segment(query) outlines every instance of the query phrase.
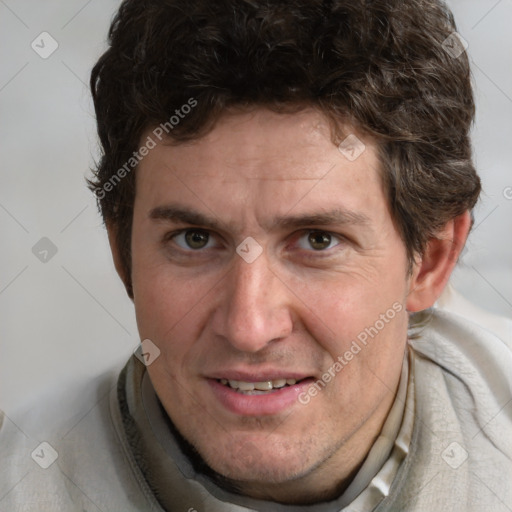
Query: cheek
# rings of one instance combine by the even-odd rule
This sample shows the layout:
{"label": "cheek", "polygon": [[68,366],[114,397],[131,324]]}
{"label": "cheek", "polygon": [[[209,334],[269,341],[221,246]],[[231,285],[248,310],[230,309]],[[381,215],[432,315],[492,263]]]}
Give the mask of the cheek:
{"label": "cheek", "polygon": [[178,280],[173,280],[166,274],[164,265],[154,267],[139,265],[134,265],[133,274],[134,302],[138,325],[141,336],[162,340],[167,332],[174,330],[187,316],[197,301],[191,288]]}
{"label": "cheek", "polygon": [[332,414],[350,411],[356,413],[359,406],[371,408],[387,396],[389,390],[394,389],[396,376],[402,363],[401,355],[405,347],[407,328],[407,313],[403,304],[406,281],[402,271],[402,286],[397,275],[388,275],[380,281],[361,276],[339,275],[338,279],[320,283],[312,281],[300,288],[300,298],[306,306],[311,306],[309,310],[304,309],[303,320],[307,319],[306,327],[318,343],[328,355],[322,380],[330,382],[329,392],[324,396],[333,406]]}
{"label": "cheek", "polygon": [[215,281],[207,277],[200,279],[181,278],[175,273],[171,273],[165,263],[157,266],[142,266],[134,267],[134,302],[138,328],[141,339],[149,338],[160,348],[163,358],[169,368],[184,365],[188,358],[193,357],[194,343],[200,336],[208,317],[207,306],[215,295]]}
{"label": "cheek", "polygon": [[[322,340],[334,349],[343,350],[345,345],[363,333],[360,338],[364,339],[365,329],[374,326],[377,322],[377,329],[384,334],[396,328],[398,312],[404,308],[402,304],[405,293],[405,279],[402,275],[403,285],[398,286],[398,277],[394,276],[384,279],[376,279],[370,278],[366,275],[358,275],[348,272],[334,275],[329,279],[316,280],[312,279],[305,279],[301,281],[290,279],[287,284],[294,292],[299,299],[302,311],[301,315],[302,319],[307,321],[307,327],[317,340]],[[383,314],[385,319],[380,320]]]}

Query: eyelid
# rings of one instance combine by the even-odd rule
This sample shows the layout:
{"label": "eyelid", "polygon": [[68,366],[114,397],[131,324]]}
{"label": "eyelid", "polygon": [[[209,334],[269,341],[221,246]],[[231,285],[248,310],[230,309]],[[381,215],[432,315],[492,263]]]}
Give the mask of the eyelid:
{"label": "eyelid", "polygon": [[[165,234],[162,240],[162,243],[165,244],[173,240],[177,237],[189,231],[199,231],[207,233],[209,237],[207,245],[211,242],[210,241],[221,236],[207,229],[199,227],[187,227],[185,228],[179,229]],[[199,253],[208,249],[212,249],[215,247],[208,247],[196,249],[193,249],[189,247],[183,247],[178,244],[174,242],[181,251],[192,253]]]}
{"label": "eyelid", "polygon": [[[328,249],[320,250],[316,250],[312,248],[308,249],[299,248],[299,250],[310,252],[320,255],[322,253],[328,253],[337,247],[341,243],[347,241],[347,238],[343,235],[323,229],[315,228],[305,228],[295,232],[290,236],[294,240],[293,245],[295,245],[300,238],[315,232],[320,233],[328,234],[334,239],[338,240],[339,243]],[[176,238],[176,237],[189,231],[201,231],[207,233],[210,238],[207,243],[209,243],[211,239],[222,239],[221,235],[209,229],[196,226],[189,226],[165,234],[162,240],[164,244]],[[188,252],[193,252],[198,253],[206,250],[205,248],[195,249],[182,247],[176,244],[181,251]],[[212,250],[212,247],[207,248]]]}
{"label": "eyelid", "polygon": [[299,231],[295,233],[294,240],[295,240],[294,244],[296,244],[301,237],[317,232],[317,233],[329,234],[332,238],[337,240],[338,242],[335,246],[327,249],[320,250],[316,250],[312,248],[307,249],[299,248],[299,250],[310,252],[320,255],[322,254],[328,254],[342,243],[347,242],[347,238],[343,235],[329,231],[329,230],[314,228],[307,228]]}

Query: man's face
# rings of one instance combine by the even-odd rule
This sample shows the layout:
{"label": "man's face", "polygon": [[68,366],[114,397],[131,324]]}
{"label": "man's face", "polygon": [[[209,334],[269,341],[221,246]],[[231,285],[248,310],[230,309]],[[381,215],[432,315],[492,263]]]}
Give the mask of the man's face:
{"label": "man's face", "polygon": [[406,341],[407,317],[405,302],[409,289],[405,247],[392,221],[378,171],[379,164],[373,142],[358,135],[367,148],[360,154],[341,151],[332,143],[327,118],[311,109],[298,114],[281,115],[262,110],[223,117],[209,135],[196,141],[175,146],[158,143],[138,166],[132,240],[132,275],[136,313],[141,339],[150,339],[162,353],[148,368],[154,387],[172,421],[213,470],[240,483],[247,494],[277,500],[304,500],[314,488],[320,496],[326,496],[360,464],[383,424],[396,392]]}

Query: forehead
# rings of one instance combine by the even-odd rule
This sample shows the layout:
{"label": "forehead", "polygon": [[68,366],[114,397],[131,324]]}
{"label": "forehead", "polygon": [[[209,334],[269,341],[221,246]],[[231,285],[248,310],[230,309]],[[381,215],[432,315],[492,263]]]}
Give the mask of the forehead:
{"label": "forehead", "polygon": [[196,173],[207,170],[216,171],[210,176],[219,176],[258,179],[309,178],[316,177],[315,169],[311,169],[311,160],[327,161],[325,149],[329,144],[330,128],[324,116],[312,110],[291,114],[278,114],[265,110],[257,110],[243,114],[226,115],[219,120],[214,129],[203,138],[180,146],[180,161],[193,163],[190,170]]}
{"label": "forehead", "polygon": [[[267,209],[271,206],[282,212],[297,204],[309,210],[321,209],[323,202],[332,203],[328,208],[341,207],[347,209],[382,210],[384,198],[375,143],[349,126],[342,126],[341,147],[333,143],[330,123],[324,115],[312,109],[292,114],[280,114],[260,109],[250,112],[224,115],[207,135],[196,140],[178,144],[168,140],[158,141],[151,130],[147,131],[140,140],[155,139],[156,145],[138,166],[137,173],[137,186],[136,201],[142,197],[154,207],[177,198],[188,203],[214,207],[217,212],[237,201],[246,208]],[[212,196],[221,194],[220,203],[212,205]]]}

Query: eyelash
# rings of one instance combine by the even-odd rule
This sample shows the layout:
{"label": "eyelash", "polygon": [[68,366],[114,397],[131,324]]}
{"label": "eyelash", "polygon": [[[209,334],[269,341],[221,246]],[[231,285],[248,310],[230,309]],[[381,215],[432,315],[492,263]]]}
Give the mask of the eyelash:
{"label": "eyelash", "polygon": [[[342,235],[323,230],[313,229],[307,229],[296,232],[300,234],[300,236],[295,237],[296,242],[297,240],[312,233],[327,234],[332,237],[331,243],[337,240],[338,242],[335,246],[325,249],[320,250],[310,249],[301,249],[299,250],[311,252],[318,256],[314,257],[322,257],[331,256],[330,252],[342,243],[348,240]],[[199,232],[206,233],[211,237],[215,236],[212,232],[201,228],[188,228],[172,232],[165,235],[163,241],[164,244],[174,240],[177,237],[188,232]],[[190,248],[186,249],[182,247],[178,246],[179,249],[185,253],[194,253],[198,254],[203,252],[208,249],[201,248],[199,249],[194,249]],[[206,242],[209,243],[210,239]]]}

